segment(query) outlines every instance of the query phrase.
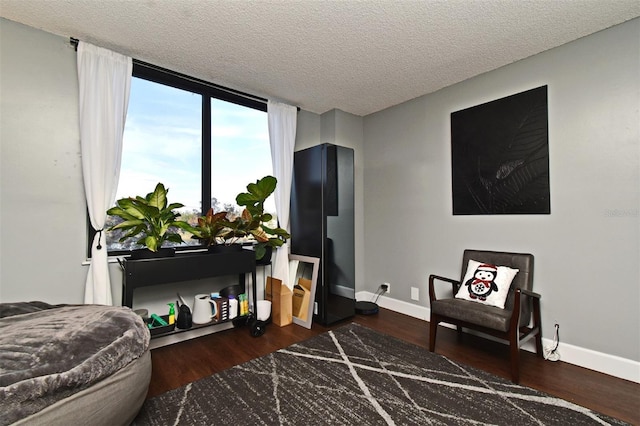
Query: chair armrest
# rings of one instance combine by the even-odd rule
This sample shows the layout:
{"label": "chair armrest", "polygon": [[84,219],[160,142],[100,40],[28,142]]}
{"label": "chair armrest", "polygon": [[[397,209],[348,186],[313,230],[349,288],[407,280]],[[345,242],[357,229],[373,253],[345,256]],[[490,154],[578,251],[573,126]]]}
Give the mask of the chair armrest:
{"label": "chair armrest", "polygon": [[541,295],[537,293],[524,289],[520,289],[521,293],[527,296],[533,297],[539,299],[541,299]]}
{"label": "chair armrest", "polygon": [[512,329],[518,329],[521,312],[522,296],[531,297],[531,301],[533,302],[533,313],[535,322],[538,324],[540,323],[540,303],[541,295],[532,291],[524,289],[517,288],[513,291],[515,291],[515,296],[513,310],[510,322]]}
{"label": "chair armrest", "polygon": [[429,277],[429,295],[430,301],[436,300],[435,289],[435,285],[436,280],[451,283],[452,287],[453,294],[455,295],[461,283],[457,280],[432,274]]}

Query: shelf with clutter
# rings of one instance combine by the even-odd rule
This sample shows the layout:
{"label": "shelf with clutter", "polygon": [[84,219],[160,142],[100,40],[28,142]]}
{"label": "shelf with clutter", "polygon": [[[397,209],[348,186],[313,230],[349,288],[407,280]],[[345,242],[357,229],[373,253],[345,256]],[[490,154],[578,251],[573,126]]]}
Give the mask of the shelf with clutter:
{"label": "shelf with clutter", "polygon": [[[200,279],[234,275],[238,275],[238,284],[223,289],[220,293],[202,294],[196,295],[191,306],[179,297],[175,304],[171,301],[166,304],[173,305],[173,323],[171,323],[171,307],[167,306],[167,312],[157,312],[149,330],[152,335],[151,347],[155,348],[232,328],[242,320],[241,316],[248,315],[251,306],[256,306],[256,268],[255,253],[249,249],[220,253],[202,252],[178,253],[172,257],[145,259],[123,259],[122,266],[124,275],[123,280],[122,305],[132,307],[135,289],[140,288]],[[180,324],[181,306],[187,306],[191,314],[191,325]],[[230,313],[230,304],[234,307]]]}

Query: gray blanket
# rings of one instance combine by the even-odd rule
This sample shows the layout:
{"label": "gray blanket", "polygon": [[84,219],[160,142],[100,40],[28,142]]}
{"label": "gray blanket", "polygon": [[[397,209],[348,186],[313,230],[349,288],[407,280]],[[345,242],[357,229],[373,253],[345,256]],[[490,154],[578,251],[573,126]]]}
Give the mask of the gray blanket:
{"label": "gray blanket", "polygon": [[0,424],[5,425],[35,413],[56,402],[88,387],[112,374],[136,359],[148,349],[150,335],[142,319],[128,308],[97,305],[51,305],[41,302],[0,304]]}

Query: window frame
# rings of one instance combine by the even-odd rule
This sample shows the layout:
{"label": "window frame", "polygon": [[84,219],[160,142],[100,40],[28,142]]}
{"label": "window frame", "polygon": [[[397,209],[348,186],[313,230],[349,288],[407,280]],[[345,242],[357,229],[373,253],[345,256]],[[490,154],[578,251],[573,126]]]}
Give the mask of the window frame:
{"label": "window frame", "polygon": [[[217,99],[265,112],[267,112],[267,99],[218,85],[193,77],[138,60],[133,59],[133,66],[132,77],[140,78],[160,84],[191,92],[200,95],[202,101],[201,116],[201,151],[201,202],[202,210],[200,214],[204,215],[211,207],[211,155],[212,151],[211,116],[211,105],[212,99]],[[91,258],[91,248],[96,232],[91,225],[87,209],[87,258]],[[113,250],[108,252],[108,256],[120,256],[129,254],[129,250]],[[175,248],[178,250],[191,250],[200,246],[184,246]]]}

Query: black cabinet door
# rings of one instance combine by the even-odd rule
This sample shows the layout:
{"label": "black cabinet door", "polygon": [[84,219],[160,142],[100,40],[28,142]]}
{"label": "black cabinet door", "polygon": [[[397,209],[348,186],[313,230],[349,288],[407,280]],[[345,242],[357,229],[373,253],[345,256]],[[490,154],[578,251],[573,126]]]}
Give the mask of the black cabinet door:
{"label": "black cabinet door", "polygon": [[295,254],[322,258],[322,240],[324,235],[325,219],[323,213],[323,153],[319,146],[294,153],[294,173],[292,187],[290,216],[291,232],[291,252]]}

